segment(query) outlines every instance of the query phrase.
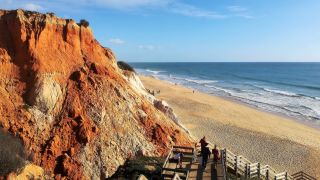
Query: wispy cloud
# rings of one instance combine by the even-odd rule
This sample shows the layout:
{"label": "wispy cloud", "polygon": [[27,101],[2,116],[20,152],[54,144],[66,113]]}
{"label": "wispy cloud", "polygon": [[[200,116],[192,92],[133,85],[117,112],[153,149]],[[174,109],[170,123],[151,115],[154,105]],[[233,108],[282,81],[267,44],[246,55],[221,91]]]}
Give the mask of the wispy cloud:
{"label": "wispy cloud", "polygon": [[255,17],[251,15],[250,14],[248,8],[241,6],[235,5],[233,6],[227,6],[226,8],[231,14],[231,16],[244,18],[247,19],[255,19]]}
{"label": "wispy cloud", "polygon": [[256,17],[251,15],[245,14],[236,14],[235,16],[247,19],[256,19]]}
{"label": "wispy cloud", "polygon": [[34,11],[41,11],[45,9],[41,6],[36,4],[30,3],[28,3],[24,5],[23,4],[22,8],[27,10]]}
{"label": "wispy cloud", "polygon": [[149,50],[153,50],[157,49],[157,47],[153,45],[139,45],[138,48],[140,49]]}
{"label": "wispy cloud", "polygon": [[224,18],[227,16],[222,14],[212,11],[201,9],[191,5],[182,3],[173,3],[168,6],[169,11],[178,14],[193,17],[200,17],[214,19],[219,19]]}
{"label": "wispy cloud", "polygon": [[0,8],[3,9],[23,9],[33,11],[43,11],[47,8],[45,8],[37,2],[28,1],[20,0],[22,1],[6,0],[0,0]]}
{"label": "wispy cloud", "polygon": [[244,7],[240,6],[228,6],[227,9],[231,12],[246,12],[248,9]]}
{"label": "wispy cloud", "polygon": [[[89,3],[94,3],[102,5],[113,8],[120,9],[136,8],[141,7],[148,7],[152,6],[155,7],[159,6],[163,6],[167,4],[169,0],[124,0],[93,0]],[[89,2],[86,0],[81,0],[87,2]]]}
{"label": "wispy cloud", "polygon": [[109,39],[108,42],[114,44],[120,45],[125,43],[126,42],[118,38],[112,38],[114,39]]}
{"label": "wispy cloud", "polygon": [[74,7],[72,11],[78,10],[82,10],[96,7],[113,9],[123,11],[131,11],[140,12],[143,14],[146,12],[152,12],[156,11],[161,12],[165,12],[178,15],[196,18],[215,19],[222,19],[236,17],[248,19],[256,18],[248,12],[250,11],[245,7],[237,5],[233,5],[227,6],[225,10],[217,11],[213,9],[208,9],[184,2],[180,0],[67,0],[69,1],[61,0],[0,0],[1,8],[10,9],[14,9],[21,8],[34,11],[51,11],[59,9],[60,11],[70,12],[70,6]]}

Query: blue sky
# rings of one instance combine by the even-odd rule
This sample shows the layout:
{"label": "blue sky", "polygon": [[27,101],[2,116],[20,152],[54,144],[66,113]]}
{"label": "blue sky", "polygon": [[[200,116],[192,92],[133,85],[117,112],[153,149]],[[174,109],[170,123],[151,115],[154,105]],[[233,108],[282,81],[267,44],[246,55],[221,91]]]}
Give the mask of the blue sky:
{"label": "blue sky", "polygon": [[206,61],[259,61],[320,61],[320,0],[184,0],[67,0],[0,0],[0,9],[7,9],[21,8],[43,12],[52,12],[61,17],[74,19],[78,21],[83,18],[89,21],[96,37],[103,46],[110,47],[116,53],[117,59],[128,61],[147,61],[155,62],[170,61],[174,62],[183,61],[201,62]]}

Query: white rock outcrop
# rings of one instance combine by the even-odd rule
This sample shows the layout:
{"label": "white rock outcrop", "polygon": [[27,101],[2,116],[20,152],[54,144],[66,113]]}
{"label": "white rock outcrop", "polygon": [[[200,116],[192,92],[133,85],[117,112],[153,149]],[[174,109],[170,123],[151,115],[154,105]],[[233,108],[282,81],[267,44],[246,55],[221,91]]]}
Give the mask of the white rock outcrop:
{"label": "white rock outcrop", "polygon": [[48,75],[40,77],[37,81],[35,87],[33,90],[31,97],[31,101],[32,105],[37,107],[38,109],[44,113],[49,113],[53,110],[55,106],[62,94],[62,91],[60,85],[54,80],[53,76]]}

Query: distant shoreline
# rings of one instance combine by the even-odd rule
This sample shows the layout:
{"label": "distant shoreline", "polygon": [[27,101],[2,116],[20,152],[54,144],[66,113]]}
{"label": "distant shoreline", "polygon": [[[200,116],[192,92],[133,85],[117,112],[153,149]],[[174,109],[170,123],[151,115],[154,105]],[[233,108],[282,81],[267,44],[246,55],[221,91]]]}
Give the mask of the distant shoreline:
{"label": "distant shoreline", "polygon": [[[273,115],[282,117],[283,118],[291,120],[298,123],[302,124],[320,131],[320,124],[315,124],[317,123],[310,121],[312,120],[306,120],[301,117],[302,118],[300,118],[296,116],[291,116],[283,113],[270,111],[264,109],[253,105],[236,99],[231,97],[223,96],[218,94],[212,93],[208,93],[200,91],[196,89],[191,89],[193,88],[183,86],[184,87],[202,93],[221,98],[226,100],[231,101],[235,103],[243,105],[253,109],[267,113],[273,114]],[[170,81],[164,80],[159,79],[151,75],[139,75],[140,77],[144,77],[143,76],[152,78],[162,81],[174,84],[174,83]],[[178,83],[178,86],[182,86],[183,85],[179,85]]]}
{"label": "distant shoreline", "polygon": [[[286,118],[273,113],[261,111],[260,109],[253,108],[243,103],[222,97],[206,94],[198,91],[192,92],[192,89],[177,85],[161,80],[156,79],[152,77],[139,76],[145,87],[152,90],[160,90],[160,94],[157,94],[156,97],[167,101],[177,115],[181,124],[187,128],[195,138],[200,138],[205,134],[209,141],[230,149],[239,155],[243,155],[254,162],[258,161],[264,164],[268,164],[280,171],[288,170],[291,173],[301,170],[305,167],[320,167],[320,130],[310,127],[290,118]],[[311,174],[320,172],[310,169]]]}
{"label": "distant shoreline", "polygon": [[[218,94],[202,92],[197,90],[199,92],[207,94],[213,96],[219,97],[223,99],[249,107],[254,109],[260,111],[267,113],[273,114],[273,115],[282,117],[283,118],[288,119],[293,121],[307,126],[311,128],[313,128],[320,131],[320,124],[316,124],[310,120],[306,120],[301,117],[301,118],[295,116],[291,116],[283,113],[278,112],[274,112],[266,110],[245,102],[235,99],[235,98],[223,96]],[[154,78],[153,76],[152,78]]]}
{"label": "distant shoreline", "polygon": [[320,129],[320,87],[316,80],[320,78],[320,75],[317,70],[320,69],[320,65],[311,65],[307,63],[298,64],[294,63],[277,64],[273,63],[178,63],[133,63],[132,66],[136,69],[138,73],[143,75],[152,76],[161,80],[169,81],[175,83],[180,84],[186,87],[217,96],[270,113],[297,121],[314,128]]}

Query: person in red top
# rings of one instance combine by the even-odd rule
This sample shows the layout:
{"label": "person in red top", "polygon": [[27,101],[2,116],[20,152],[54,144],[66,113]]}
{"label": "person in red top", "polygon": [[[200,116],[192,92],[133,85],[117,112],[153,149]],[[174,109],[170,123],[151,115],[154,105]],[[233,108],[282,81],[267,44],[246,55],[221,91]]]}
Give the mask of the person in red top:
{"label": "person in red top", "polygon": [[213,159],[214,165],[215,167],[218,161],[219,159],[220,161],[220,156],[219,151],[216,146],[217,145],[214,145],[214,149],[212,149]]}

